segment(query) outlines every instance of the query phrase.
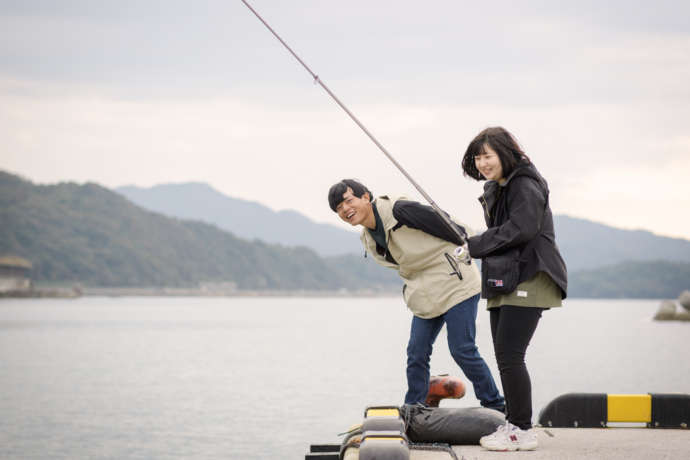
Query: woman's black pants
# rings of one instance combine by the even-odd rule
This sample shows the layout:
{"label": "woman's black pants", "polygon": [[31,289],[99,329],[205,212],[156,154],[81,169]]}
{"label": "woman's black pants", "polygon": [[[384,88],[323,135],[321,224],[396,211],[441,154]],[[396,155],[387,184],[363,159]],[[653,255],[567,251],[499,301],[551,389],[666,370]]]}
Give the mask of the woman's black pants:
{"label": "woman's black pants", "polygon": [[532,409],[531,382],[525,363],[526,350],[535,331],[543,310],[543,308],[512,306],[503,306],[490,309],[490,322],[495,354],[499,370],[506,403],[506,420],[524,430],[531,428]]}

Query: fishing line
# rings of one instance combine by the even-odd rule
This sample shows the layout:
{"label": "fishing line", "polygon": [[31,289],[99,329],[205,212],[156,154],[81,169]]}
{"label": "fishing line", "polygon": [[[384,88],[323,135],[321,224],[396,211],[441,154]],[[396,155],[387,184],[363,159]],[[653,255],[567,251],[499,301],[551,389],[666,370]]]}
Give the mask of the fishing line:
{"label": "fishing line", "polygon": [[314,83],[318,83],[361,129],[399,170],[422,195],[442,219],[449,229],[459,237],[460,241],[465,242],[466,235],[462,234],[449,218],[433,200],[396,160],[387,150],[370,132],[359,120],[335,95],[325,84],[290,47],[258,13],[246,0],[241,0],[247,7],[266,27],[309,73],[314,78]]}

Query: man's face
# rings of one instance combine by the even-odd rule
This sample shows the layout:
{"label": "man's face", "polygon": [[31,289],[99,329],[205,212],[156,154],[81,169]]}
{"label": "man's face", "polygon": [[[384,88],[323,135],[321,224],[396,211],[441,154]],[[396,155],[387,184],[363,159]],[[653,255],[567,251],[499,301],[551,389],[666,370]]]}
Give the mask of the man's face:
{"label": "man's face", "polygon": [[373,212],[372,206],[370,201],[369,194],[365,193],[362,197],[356,197],[353,193],[352,189],[348,187],[347,191],[343,195],[343,201],[336,207],[336,211],[339,217],[344,221],[354,226],[359,225],[364,225],[372,220]]}

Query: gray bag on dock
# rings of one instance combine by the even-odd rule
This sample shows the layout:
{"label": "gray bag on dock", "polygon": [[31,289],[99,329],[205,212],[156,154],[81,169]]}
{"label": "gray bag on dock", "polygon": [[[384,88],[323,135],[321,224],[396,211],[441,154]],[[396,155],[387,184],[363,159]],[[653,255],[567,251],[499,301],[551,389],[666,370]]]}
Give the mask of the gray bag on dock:
{"label": "gray bag on dock", "polygon": [[399,409],[405,422],[406,432],[410,441],[420,443],[445,443],[453,445],[467,445],[478,444],[481,437],[492,433],[501,425],[505,423],[505,418],[503,414],[495,410],[480,407],[472,408],[433,408],[418,404],[414,405],[404,405]]}

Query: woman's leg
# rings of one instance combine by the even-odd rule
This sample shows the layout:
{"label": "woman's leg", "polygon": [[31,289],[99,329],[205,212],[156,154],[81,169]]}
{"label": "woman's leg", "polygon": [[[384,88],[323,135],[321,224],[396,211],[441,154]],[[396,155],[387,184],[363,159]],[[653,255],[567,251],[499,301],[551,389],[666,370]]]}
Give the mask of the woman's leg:
{"label": "woman's leg", "polygon": [[407,373],[408,389],[405,399],[405,404],[424,403],[428,394],[429,378],[429,365],[433,344],[444,323],[443,318],[439,317],[428,319],[423,319],[413,315],[410,336],[407,349]]}
{"label": "woman's leg", "polygon": [[542,313],[542,308],[510,306],[503,306],[491,310],[490,315],[494,348],[506,400],[506,417],[509,422],[524,430],[531,429],[532,408],[531,383],[525,362],[526,350],[535,331]]}

